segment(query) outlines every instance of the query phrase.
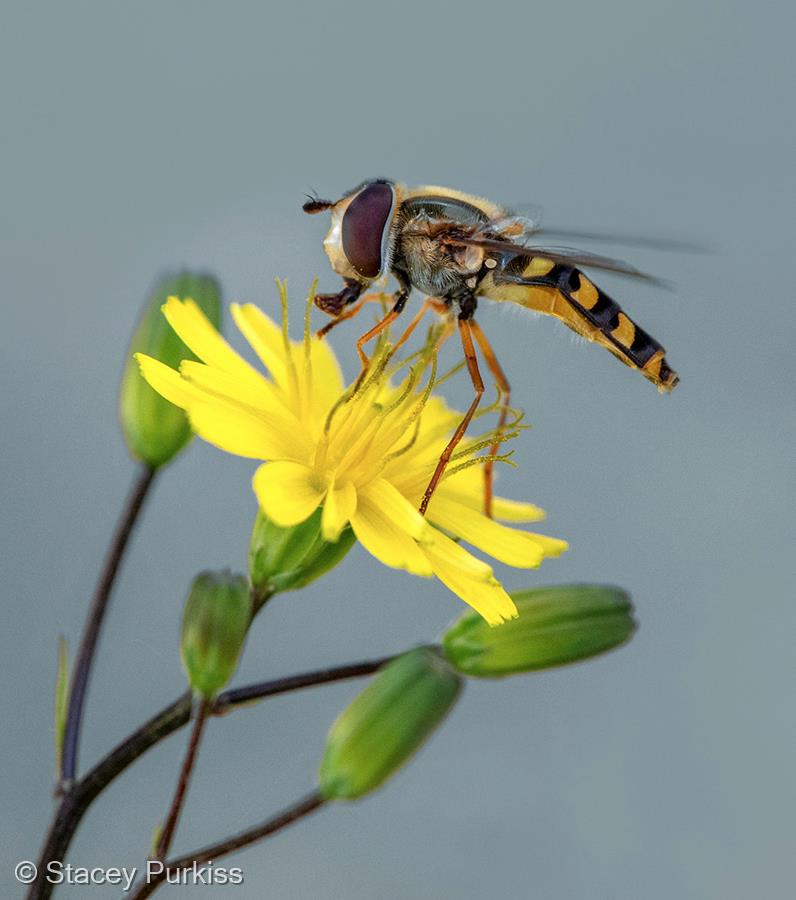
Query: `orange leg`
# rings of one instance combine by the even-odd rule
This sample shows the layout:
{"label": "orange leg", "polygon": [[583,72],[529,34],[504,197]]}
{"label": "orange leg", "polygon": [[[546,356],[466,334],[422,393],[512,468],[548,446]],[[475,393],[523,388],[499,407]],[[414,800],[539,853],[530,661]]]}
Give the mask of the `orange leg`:
{"label": "orange leg", "polygon": [[459,331],[467,367],[475,392],[475,396],[471,404],[442,454],[424,494],[419,510],[424,516],[430,500],[445,470],[456,447],[462,439],[477,408],[484,392],[484,385],[479,370],[472,338],[472,324],[470,320],[464,319],[458,319]]}
{"label": "orange leg", "polygon": [[429,297],[424,302],[417,314],[416,314],[392,349],[393,353],[405,344],[416,328],[427,311],[431,309],[441,314],[447,312],[448,307],[445,303],[437,298]]}
{"label": "orange leg", "polygon": [[320,339],[324,337],[335,327],[342,322],[352,318],[358,314],[366,303],[375,302],[381,299],[382,295],[378,293],[372,293],[364,296],[349,309],[334,318],[331,322],[319,329],[316,333],[316,337]]}
{"label": "orange leg", "polygon": [[487,517],[492,518],[493,488],[493,477],[494,459],[500,446],[500,438],[508,416],[511,388],[493,349],[482,330],[475,321],[471,321],[472,332],[500,392],[501,408],[496,435],[496,440],[490,448],[488,461],[484,464],[484,510]]}

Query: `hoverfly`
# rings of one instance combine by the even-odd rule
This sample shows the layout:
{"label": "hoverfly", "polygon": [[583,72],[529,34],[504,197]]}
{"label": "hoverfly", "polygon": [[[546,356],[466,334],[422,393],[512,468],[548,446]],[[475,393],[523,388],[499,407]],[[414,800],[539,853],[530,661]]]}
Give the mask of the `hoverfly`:
{"label": "hoverfly", "polygon": [[[601,346],[653,383],[662,392],[672,391],[679,379],[666,361],[664,347],[637,325],[614,301],[583,274],[579,267],[601,269],[639,278],[650,278],[623,262],[566,248],[547,248],[526,243],[539,229],[534,223],[484,199],[437,186],[410,188],[387,179],[367,180],[335,202],[310,197],[302,209],[310,214],[331,210],[331,226],[323,244],[332,266],[345,282],[339,293],[315,295],[314,303],[334,319],[318,335],[356,314],[369,297],[362,294],[373,282],[391,273],[398,283],[389,313],[356,341],[364,375],[370,363],[363,347],[393,322],[404,309],[413,286],[428,297],[395,346],[403,344],[430,308],[445,317],[449,326],[442,339],[452,331],[455,316],[467,366],[475,391],[474,399],[444,451],[422,499],[420,510],[423,514],[455,448],[464,435],[485,390],[474,349],[477,344],[501,394],[501,410],[497,435],[505,425],[509,409],[510,386],[491,346],[474,318],[479,298],[510,302],[557,318],[582,337]],[[485,464],[485,513],[492,515],[492,464],[500,442],[496,441]]]}

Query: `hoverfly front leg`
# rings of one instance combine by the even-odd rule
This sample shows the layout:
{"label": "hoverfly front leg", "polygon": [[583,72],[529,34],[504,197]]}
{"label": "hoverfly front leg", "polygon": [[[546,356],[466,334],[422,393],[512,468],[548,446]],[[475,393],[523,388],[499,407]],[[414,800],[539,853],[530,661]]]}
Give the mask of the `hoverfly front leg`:
{"label": "hoverfly front leg", "polygon": [[410,285],[403,278],[396,274],[400,289],[393,294],[393,307],[377,324],[362,335],[356,342],[356,347],[361,363],[361,370],[355,385],[355,392],[359,389],[370,367],[370,359],[364,351],[363,346],[386,329],[395,321],[403,310],[409,297]]}
{"label": "hoverfly front leg", "polygon": [[478,366],[473,339],[472,317],[475,309],[475,297],[467,298],[470,302],[460,301],[461,310],[458,320],[459,332],[467,367],[475,392],[474,399],[440,457],[435,470],[423,496],[419,510],[421,515],[425,515],[428,505],[456,447],[463,438],[484,393],[484,384]]}
{"label": "hoverfly front leg", "polygon": [[364,289],[364,285],[353,279],[345,279],[345,286],[340,292],[333,294],[316,294],[313,301],[317,308],[328,315],[335,317],[335,323],[341,315],[345,307],[353,303],[357,300]]}

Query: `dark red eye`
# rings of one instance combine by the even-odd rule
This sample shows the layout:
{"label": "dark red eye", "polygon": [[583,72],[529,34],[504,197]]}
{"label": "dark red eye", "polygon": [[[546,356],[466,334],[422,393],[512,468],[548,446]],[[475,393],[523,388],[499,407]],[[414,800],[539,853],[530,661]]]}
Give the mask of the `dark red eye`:
{"label": "dark red eye", "polygon": [[382,270],[382,251],[386,232],[394,200],[394,191],[390,184],[378,182],[366,186],[354,197],[343,216],[342,227],[342,240],[344,253],[355,270],[365,278],[375,278]]}

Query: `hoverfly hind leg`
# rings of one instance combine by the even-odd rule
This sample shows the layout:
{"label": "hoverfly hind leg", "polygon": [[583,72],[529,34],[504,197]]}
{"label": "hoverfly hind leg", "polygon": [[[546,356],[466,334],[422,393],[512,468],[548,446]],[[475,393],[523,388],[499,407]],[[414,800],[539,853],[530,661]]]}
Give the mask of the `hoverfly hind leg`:
{"label": "hoverfly hind leg", "polygon": [[472,319],[471,324],[472,333],[483,355],[491,374],[495,381],[499,395],[500,411],[494,442],[490,448],[488,458],[484,465],[484,513],[488,518],[492,518],[493,491],[494,477],[494,461],[501,444],[502,436],[510,408],[510,401],[511,387],[492,347],[479,325]]}
{"label": "hoverfly hind leg", "polygon": [[420,515],[425,515],[430,501],[436,488],[444,473],[455,449],[464,436],[471,421],[479,405],[484,392],[484,385],[479,369],[473,339],[473,324],[471,320],[472,312],[469,308],[462,308],[458,321],[460,337],[467,367],[475,392],[475,396],[468,409],[442,453],[424,494],[419,509]]}

